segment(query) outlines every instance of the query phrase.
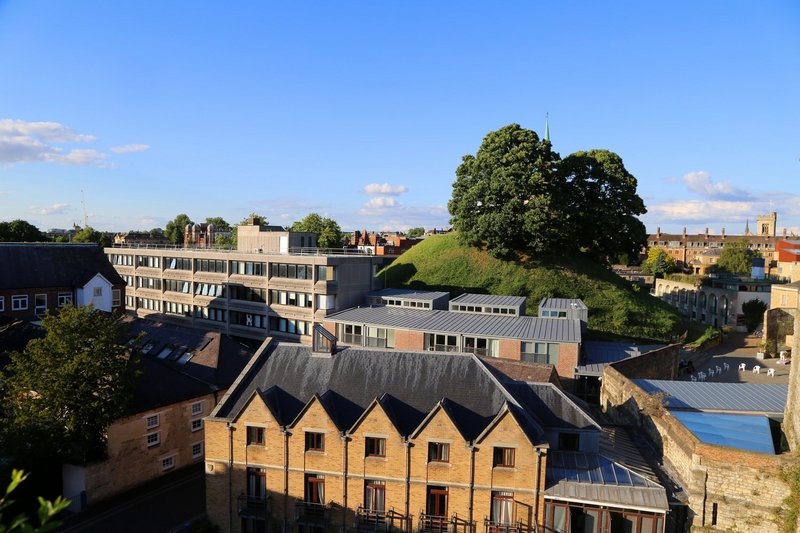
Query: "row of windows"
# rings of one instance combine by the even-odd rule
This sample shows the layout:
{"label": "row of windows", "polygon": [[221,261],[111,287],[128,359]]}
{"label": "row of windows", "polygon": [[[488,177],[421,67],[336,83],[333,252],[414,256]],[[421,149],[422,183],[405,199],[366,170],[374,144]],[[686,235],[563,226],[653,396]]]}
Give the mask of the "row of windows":
{"label": "row of windows", "polygon": [[227,311],[223,309],[219,309],[211,307],[207,307],[195,306],[194,311],[194,317],[213,321],[222,322],[227,322]]}
{"label": "row of windows", "polygon": [[136,308],[139,308],[154,311],[161,311],[161,302],[160,300],[145,298],[137,298]]}
{"label": "row of windows", "polygon": [[492,307],[474,306],[459,304],[455,304],[451,306],[453,311],[470,312],[507,315],[516,315],[517,313],[516,309],[501,307]]}
{"label": "row of windows", "polygon": [[566,318],[567,316],[567,312],[565,311],[547,310],[543,310],[540,316],[542,317],[557,318]]}
{"label": "row of windows", "polygon": [[189,258],[165,257],[164,260],[164,270],[192,270],[192,260]]}
{"label": "row of windows", "polygon": [[302,265],[278,263],[271,263],[271,276],[274,277],[294,279],[306,279],[311,280],[313,277],[313,265]]}
{"label": "row of windows", "polygon": [[224,260],[198,259],[194,259],[194,268],[196,272],[201,272],[226,273],[226,261]]}
{"label": "row of windows", "polygon": [[307,321],[270,316],[270,329],[273,331],[283,332],[292,334],[303,335],[311,335],[312,326],[311,322]]}
{"label": "row of windows", "polygon": [[267,329],[267,317],[265,315],[235,311],[230,311],[229,315],[231,324],[257,328],[263,329]]}
{"label": "row of windows", "polygon": [[178,303],[176,302],[164,301],[164,312],[168,314],[178,315],[183,316],[190,316],[192,311],[192,306],[189,304]]}
{"label": "row of windows", "polygon": [[529,342],[522,342],[521,347],[521,360],[531,362],[558,365],[559,347],[559,343]]}
{"label": "row of windows", "polygon": [[313,299],[313,295],[304,293],[275,290],[269,290],[270,300],[270,304],[276,304],[294,306],[308,308],[312,308]]}
{"label": "row of windows", "polygon": [[382,300],[385,305],[389,306],[406,307],[416,308],[431,309],[431,302],[421,302],[410,300],[402,300],[388,299],[388,298]]}
{"label": "row of windows", "polygon": [[[12,295],[11,300],[11,311],[26,311],[29,307],[29,295]],[[44,316],[47,310],[47,294],[34,294],[34,311],[37,316]],[[57,294],[57,307],[60,308],[73,303],[72,293],[68,292],[61,292]],[[112,292],[112,306],[117,306],[121,305],[121,290],[115,288]],[[5,311],[5,297],[0,295],[0,312]],[[97,293],[97,290],[95,290],[95,295],[101,295]],[[102,289],[98,287],[94,289]]]}
{"label": "row of windows", "polygon": [[187,281],[174,280],[166,279],[162,282],[164,291],[185,293],[186,294],[191,294],[191,282]]}
{"label": "row of windows", "polygon": [[230,294],[230,298],[234,300],[253,301],[253,302],[266,303],[267,291],[266,289],[258,288],[253,288],[240,285],[229,285]]}
{"label": "row of windows", "polygon": [[267,264],[263,262],[241,261],[231,261],[231,275],[237,274],[241,275],[264,276],[267,274]]}
{"label": "row of windows", "polygon": [[[515,467],[515,448],[505,447],[493,447],[493,467]],[[450,444],[443,442],[428,442],[428,462],[449,463],[449,455]],[[386,439],[379,437],[365,437],[364,457],[386,457]],[[321,452],[325,451],[325,434],[321,432],[307,431],[304,433],[305,443],[305,451]],[[265,428],[254,426],[246,426],[246,444],[253,446],[265,446]]]}

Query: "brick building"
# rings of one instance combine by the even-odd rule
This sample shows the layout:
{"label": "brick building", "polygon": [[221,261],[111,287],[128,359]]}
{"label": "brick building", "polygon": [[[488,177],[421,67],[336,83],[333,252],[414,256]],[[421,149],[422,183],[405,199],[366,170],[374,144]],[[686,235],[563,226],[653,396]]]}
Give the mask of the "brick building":
{"label": "brick building", "polygon": [[107,459],[84,465],[65,465],[63,469],[63,494],[72,500],[71,510],[76,511],[173,470],[204,461],[204,431],[203,418],[211,412],[249,360],[254,351],[217,332],[203,332],[134,319],[129,335],[132,339],[142,334],[141,376],[136,386],[128,415],[112,423],[107,430]]}
{"label": "brick building", "polygon": [[605,438],[598,425],[552,383],[528,383],[510,379],[474,355],[380,350],[351,347],[320,354],[305,346],[271,343],[258,353],[206,422],[206,452],[207,510],[209,518],[224,531],[464,531],[540,531],[544,526],[553,531],[599,531],[609,525],[649,533],[662,533],[667,506],[664,488],[643,474],[634,472],[600,449]]}
{"label": "brick building", "polygon": [[586,317],[586,306],[579,300],[570,301],[575,304],[574,309],[567,300],[545,299],[543,310],[554,315],[535,317],[523,316],[525,297],[465,294],[450,301],[448,310],[443,309],[449,297],[448,293],[394,289],[387,289],[367,295],[371,306],[353,308],[328,315],[324,320],[325,329],[336,335],[340,343],[356,346],[367,346],[405,350],[460,352],[474,353],[481,356],[496,357],[554,365],[562,378],[571,379],[580,360],[582,336],[582,319],[571,316]]}
{"label": "brick building", "polygon": [[79,306],[93,305],[95,309],[111,312],[125,312],[125,282],[115,270],[98,246],[94,244],[58,244],[0,243],[0,315],[24,319],[37,319],[69,303]]}

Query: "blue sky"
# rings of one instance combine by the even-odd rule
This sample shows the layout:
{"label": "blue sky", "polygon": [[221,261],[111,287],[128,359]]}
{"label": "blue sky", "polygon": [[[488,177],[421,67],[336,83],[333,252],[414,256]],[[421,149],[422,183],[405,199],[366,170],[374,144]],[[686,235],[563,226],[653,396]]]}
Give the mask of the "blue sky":
{"label": "blue sky", "polygon": [[778,226],[800,234],[800,5],[797,1],[615,2],[169,2],[113,0],[53,2],[0,1],[0,220],[23,218],[44,229],[82,222],[81,189],[93,228],[119,231],[160,227],[182,211],[198,222],[215,215],[235,223],[254,211],[266,215],[271,223],[288,224],[313,211],[335,218],[345,230],[445,227],[454,172],[463,155],[475,152],[486,133],[513,122],[542,133],[547,112],[554,149],[564,156],[581,149],[604,148],[617,152],[636,179],[649,212],[642,218],[648,229],[743,232],[745,221],[772,209],[778,212]]}

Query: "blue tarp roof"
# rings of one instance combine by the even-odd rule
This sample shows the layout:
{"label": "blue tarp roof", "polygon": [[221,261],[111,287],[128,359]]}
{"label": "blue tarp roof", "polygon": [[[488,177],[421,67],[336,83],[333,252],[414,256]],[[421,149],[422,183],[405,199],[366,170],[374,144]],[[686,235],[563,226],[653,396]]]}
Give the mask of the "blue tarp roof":
{"label": "blue tarp roof", "polygon": [[673,410],[669,411],[700,440],[707,443],[771,454],[775,453],[768,417],[761,416],[682,411]]}

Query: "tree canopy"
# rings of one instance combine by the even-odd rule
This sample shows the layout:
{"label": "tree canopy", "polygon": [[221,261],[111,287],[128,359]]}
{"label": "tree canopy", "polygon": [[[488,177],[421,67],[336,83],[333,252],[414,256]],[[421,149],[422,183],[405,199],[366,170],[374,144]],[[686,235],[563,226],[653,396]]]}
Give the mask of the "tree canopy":
{"label": "tree canopy", "polygon": [[311,213],[303,219],[295,223],[290,227],[290,231],[302,232],[318,233],[317,244],[319,248],[337,248],[342,246],[343,242],[343,234],[337,222],[330,218],[324,218],[316,213]]}
{"label": "tree canopy", "polygon": [[663,248],[657,247],[650,247],[647,252],[647,257],[642,264],[642,271],[646,274],[656,276],[675,271],[677,264],[674,258],[667,253]]}
{"label": "tree canopy", "polygon": [[409,229],[405,235],[409,238],[418,238],[424,235],[425,231],[426,230],[422,227],[415,227]]}
{"label": "tree canopy", "polygon": [[643,201],[636,192],[637,180],[626,170],[620,156],[605,149],[577,152],[562,160],[552,149],[549,141],[539,139],[537,133],[512,124],[487,134],[475,155],[466,155],[457,169],[452,197],[448,205],[453,225],[463,243],[486,248],[492,256],[508,258],[520,254],[551,255],[571,250],[583,250],[605,262],[622,254],[637,255],[646,240],[645,226],[635,217],[646,212]]}
{"label": "tree canopy", "polygon": [[208,217],[204,220],[206,224],[212,224],[216,231],[220,231],[225,232],[231,231],[231,226],[221,217]]}
{"label": "tree canopy", "polygon": [[168,222],[164,231],[164,236],[170,240],[173,244],[183,244],[186,225],[193,223],[189,216],[184,213],[181,213],[175,217],[172,221]]}
{"label": "tree canopy", "polygon": [[0,242],[44,242],[49,240],[37,227],[21,219],[17,219],[9,222],[0,222]]}
{"label": "tree canopy", "polygon": [[72,241],[78,243],[93,243],[97,244],[101,247],[108,247],[112,245],[112,241],[110,237],[104,233],[100,232],[89,226],[86,226],[73,236]]}
{"label": "tree canopy", "polygon": [[47,315],[42,321],[45,337],[29,341],[23,352],[13,352],[3,378],[3,448],[12,451],[21,461],[45,457],[71,462],[82,463],[102,457],[105,451],[105,430],[112,422],[125,414],[131,400],[136,378],[137,351],[133,345],[126,345],[127,328],[119,316],[87,307],[73,307],[69,305],[60,309],[58,315]]}
{"label": "tree canopy", "polygon": [[751,273],[753,259],[759,256],[757,253],[749,248],[747,242],[743,241],[733,241],[725,245],[720,253],[720,256],[717,262],[717,271],[735,274],[746,275]]}

